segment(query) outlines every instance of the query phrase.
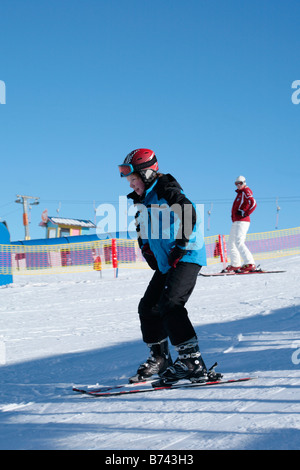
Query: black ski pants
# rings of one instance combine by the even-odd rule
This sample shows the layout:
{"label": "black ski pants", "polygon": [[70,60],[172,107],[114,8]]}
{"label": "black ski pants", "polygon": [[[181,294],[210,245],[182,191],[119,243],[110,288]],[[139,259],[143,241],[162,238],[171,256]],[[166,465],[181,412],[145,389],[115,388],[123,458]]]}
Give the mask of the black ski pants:
{"label": "black ski pants", "polygon": [[201,266],[193,263],[179,262],[175,268],[172,267],[166,274],[162,274],[159,270],[155,272],[148,286],[144,295],[139,304],[138,310],[140,318],[141,329],[144,342],[148,343],[156,343],[168,337],[173,345],[177,345],[190,339],[196,335],[195,331],[188,315],[185,305],[191,294],[195,286]]}

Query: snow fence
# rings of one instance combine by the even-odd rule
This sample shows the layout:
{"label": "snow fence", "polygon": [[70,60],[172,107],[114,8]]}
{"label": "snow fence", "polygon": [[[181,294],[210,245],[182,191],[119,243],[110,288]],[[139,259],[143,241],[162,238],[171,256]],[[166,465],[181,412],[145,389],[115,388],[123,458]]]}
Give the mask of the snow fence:
{"label": "snow fence", "polygon": [[[93,270],[101,272],[106,269],[114,269],[116,275],[118,269],[123,267],[130,268],[149,268],[142,256],[136,240],[124,239],[91,240],[72,243],[72,237],[68,237],[67,244],[64,239],[56,239],[56,244],[42,244],[40,240],[36,242],[32,239],[29,245],[24,242],[17,244],[0,244],[0,276],[10,274],[16,275],[21,274],[46,274],[93,271]],[[300,227],[267,232],[247,234],[246,242],[256,261],[266,259],[300,254]],[[219,263],[226,254],[226,243],[229,235],[214,235],[216,236],[205,237],[205,241],[208,265]],[[222,245],[223,250],[219,250]]]}

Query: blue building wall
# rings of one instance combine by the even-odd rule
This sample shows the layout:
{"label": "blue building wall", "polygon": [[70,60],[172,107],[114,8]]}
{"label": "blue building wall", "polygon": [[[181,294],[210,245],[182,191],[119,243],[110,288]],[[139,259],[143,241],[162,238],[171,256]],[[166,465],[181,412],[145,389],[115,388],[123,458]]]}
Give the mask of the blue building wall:
{"label": "blue building wall", "polygon": [[[0,257],[0,285],[5,285],[9,284],[13,282],[13,276],[10,274],[2,274],[7,271],[7,268],[11,268],[11,254],[9,253],[2,253]],[[1,222],[0,223],[0,244],[10,245],[10,235],[5,223]]]}
{"label": "blue building wall", "polygon": [[[20,241],[11,242],[12,245],[54,245],[58,244],[79,243],[92,241],[96,241],[103,240],[96,234],[89,235],[85,235],[64,237],[51,238],[47,239],[45,238]],[[104,239],[117,238],[131,239],[133,240],[137,239],[136,232],[128,233],[119,232],[112,234],[106,234]]]}
{"label": "blue building wall", "polygon": [[[70,236],[45,239],[46,238],[11,242],[12,245],[31,246],[38,246],[65,245],[77,243],[79,244],[84,242],[96,242],[100,240],[98,234],[92,234],[90,235]],[[92,264],[94,261],[94,253],[90,250],[80,249],[80,244],[79,249],[69,251],[67,247],[62,251],[61,255],[62,259],[61,260],[62,266],[88,264]],[[40,252],[34,253],[29,252],[19,256],[26,258],[26,265],[27,269],[37,269],[41,268],[45,269],[53,267],[52,265],[47,252],[41,250]],[[133,232],[130,238],[128,233],[122,233],[106,234],[104,240],[114,238],[136,239],[136,232]],[[118,252],[122,257],[122,251],[126,251],[127,259],[129,255],[128,252],[132,251],[131,257],[135,258],[135,252],[133,247],[121,247],[118,248]],[[105,256],[110,259],[111,255],[111,251],[109,249]]]}

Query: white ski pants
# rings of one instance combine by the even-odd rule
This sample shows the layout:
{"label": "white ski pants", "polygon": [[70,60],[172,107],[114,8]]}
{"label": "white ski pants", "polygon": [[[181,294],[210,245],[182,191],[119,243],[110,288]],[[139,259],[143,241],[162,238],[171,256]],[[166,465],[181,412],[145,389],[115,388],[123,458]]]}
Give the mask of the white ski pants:
{"label": "white ski pants", "polygon": [[233,222],[229,236],[228,243],[228,249],[231,261],[231,265],[235,267],[241,267],[241,257],[244,261],[244,264],[255,264],[254,259],[250,251],[247,247],[245,243],[246,236],[250,226],[250,222],[242,221]]}

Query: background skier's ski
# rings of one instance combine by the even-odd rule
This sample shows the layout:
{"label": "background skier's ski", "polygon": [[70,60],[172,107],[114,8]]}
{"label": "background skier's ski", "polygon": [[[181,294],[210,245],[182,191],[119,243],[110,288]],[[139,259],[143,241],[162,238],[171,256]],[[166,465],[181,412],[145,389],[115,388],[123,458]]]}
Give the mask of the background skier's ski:
{"label": "background skier's ski", "polygon": [[279,273],[283,273],[287,271],[279,270],[272,270],[267,271],[263,270],[255,270],[257,271],[247,272],[228,272],[208,273],[201,273],[201,272],[198,274],[204,277],[223,276],[246,275],[249,274],[260,274]]}

